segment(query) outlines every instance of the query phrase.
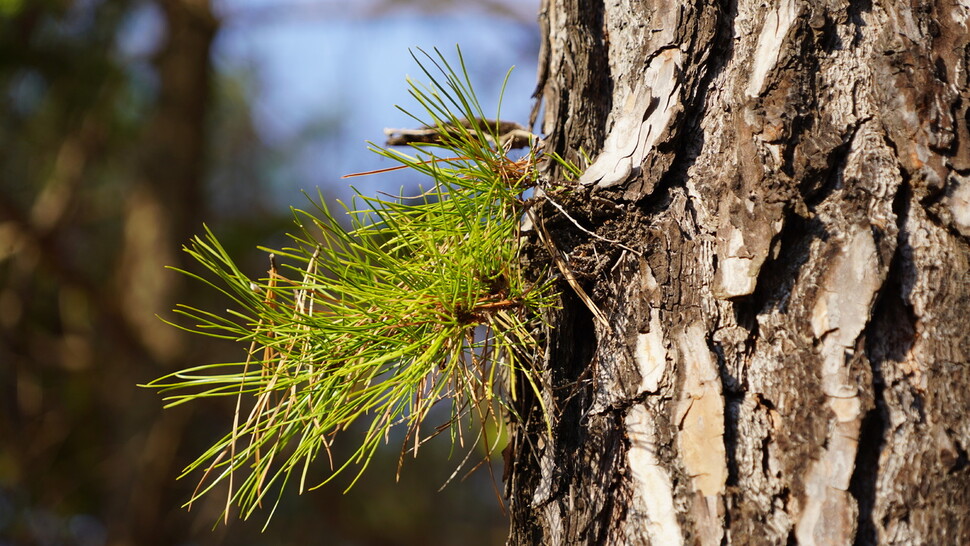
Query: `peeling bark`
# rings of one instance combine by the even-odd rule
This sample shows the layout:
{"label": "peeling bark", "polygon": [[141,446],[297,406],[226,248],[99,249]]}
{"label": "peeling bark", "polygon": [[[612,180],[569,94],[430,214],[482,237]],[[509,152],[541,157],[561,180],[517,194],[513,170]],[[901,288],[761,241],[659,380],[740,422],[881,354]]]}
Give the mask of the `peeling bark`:
{"label": "peeling bark", "polygon": [[[544,39],[538,90],[545,104],[546,148],[585,164],[583,177],[554,196],[595,238],[550,206],[541,210],[544,224],[609,325],[596,320],[565,284],[561,308],[550,314],[544,362],[544,395],[555,413],[551,438],[525,395],[509,453],[508,484],[512,519],[510,544],[970,544],[970,136],[968,128],[970,5],[959,2],[767,0],[724,3],[546,0],[540,19]],[[551,165],[547,181],[565,184]]]}

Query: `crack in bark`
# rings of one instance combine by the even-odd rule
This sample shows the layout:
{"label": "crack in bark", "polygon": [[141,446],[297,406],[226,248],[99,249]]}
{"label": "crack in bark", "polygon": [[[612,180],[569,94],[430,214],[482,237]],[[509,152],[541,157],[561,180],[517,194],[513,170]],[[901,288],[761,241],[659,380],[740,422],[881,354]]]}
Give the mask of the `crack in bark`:
{"label": "crack in bark", "polygon": [[898,241],[889,269],[888,276],[873,312],[874,319],[865,330],[866,348],[872,376],[871,386],[874,406],[864,415],[854,471],[850,485],[850,491],[858,503],[859,512],[857,522],[858,530],[855,543],[866,545],[879,543],[876,517],[877,487],[879,475],[879,459],[885,445],[885,436],[890,431],[884,393],[886,385],[882,367],[888,362],[901,362],[912,347],[915,334],[916,317],[911,306],[906,304],[903,285],[904,269],[906,261],[905,238],[911,191],[904,179],[893,203],[893,211],[897,215]]}

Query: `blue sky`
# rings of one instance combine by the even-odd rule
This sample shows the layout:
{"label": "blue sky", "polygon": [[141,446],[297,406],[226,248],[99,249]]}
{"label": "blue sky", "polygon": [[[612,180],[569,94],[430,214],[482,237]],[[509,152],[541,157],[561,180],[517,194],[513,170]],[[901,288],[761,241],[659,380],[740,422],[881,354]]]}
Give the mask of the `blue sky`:
{"label": "blue sky", "polygon": [[[452,58],[456,43],[460,44],[476,90],[486,112],[494,112],[506,70],[515,65],[502,105],[502,118],[527,123],[535,81],[538,33],[534,22],[539,0],[507,0],[517,17],[495,15],[467,3],[465,8],[452,8],[432,16],[415,9],[396,8],[376,15],[371,12],[375,2],[343,3],[308,1],[283,4],[252,0],[224,0],[215,4],[224,24],[212,51],[217,69],[245,69],[255,74],[253,114],[259,135],[269,146],[285,146],[296,136],[319,124],[337,127],[340,132],[296,150],[279,196],[284,202],[299,198],[299,190],[334,184],[344,174],[391,166],[390,162],[366,151],[366,140],[383,143],[383,128],[415,127],[415,123],[394,106],[412,107],[404,77],[421,74],[408,51],[418,47],[429,51],[436,46]],[[365,193],[409,183],[396,175],[355,179],[353,183]]]}

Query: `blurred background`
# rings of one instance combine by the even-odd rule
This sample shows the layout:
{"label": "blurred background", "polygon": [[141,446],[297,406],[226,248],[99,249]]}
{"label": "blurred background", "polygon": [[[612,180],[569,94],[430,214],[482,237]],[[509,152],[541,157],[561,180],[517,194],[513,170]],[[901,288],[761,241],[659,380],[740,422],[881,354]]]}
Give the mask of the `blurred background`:
{"label": "blurred background", "polygon": [[[213,528],[225,503],[218,491],[189,511],[182,509],[200,475],[175,481],[181,470],[231,426],[232,403],[207,402],[163,410],[159,394],[135,386],[192,364],[240,360],[243,348],[186,334],[160,321],[179,302],[216,310],[226,307],[216,293],[164,268],[174,266],[196,270],[179,249],[207,223],[251,276],[264,275],[268,262],[256,245],[279,245],[291,224],[290,207],[307,205],[301,190],[343,200],[352,194],[340,175],[390,166],[366,150],[366,140],[383,143],[383,128],[416,125],[394,105],[411,106],[404,76],[419,75],[408,48],[438,48],[451,56],[459,43],[486,111],[495,109],[505,71],[517,64],[505,95],[502,118],[527,122],[538,54],[537,0],[83,0],[0,0],[0,329],[0,545],[347,544],[502,544],[508,530],[495,490],[501,490],[501,462],[494,464],[496,484],[485,470],[438,491],[463,456],[441,441],[405,464],[400,482],[394,482],[399,446],[390,446],[349,494],[342,494],[344,482],[299,495],[290,490],[265,532],[260,532],[267,513]],[[353,180],[365,195],[426,183],[397,173]]]}

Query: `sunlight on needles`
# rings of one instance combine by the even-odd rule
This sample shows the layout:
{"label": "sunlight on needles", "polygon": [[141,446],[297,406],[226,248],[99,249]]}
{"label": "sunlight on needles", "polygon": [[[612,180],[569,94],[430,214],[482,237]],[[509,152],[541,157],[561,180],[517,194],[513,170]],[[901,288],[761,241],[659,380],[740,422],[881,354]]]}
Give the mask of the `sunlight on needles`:
{"label": "sunlight on needles", "polygon": [[[336,215],[319,194],[308,210],[293,209],[297,230],[291,237],[291,246],[271,251],[267,276],[252,280],[241,271],[211,231],[195,238],[186,250],[208,273],[183,272],[222,292],[234,306],[220,314],[181,304],[175,311],[194,325],[179,327],[199,334],[235,340],[248,347],[241,362],[196,366],[160,378],[147,385],[164,393],[168,407],[209,397],[236,397],[231,430],[185,469],[183,475],[203,473],[188,506],[223,483],[228,490],[224,519],[234,503],[246,519],[275,491],[270,518],[286,484],[296,479],[299,492],[327,483],[352,466],[357,471],[347,489],[355,483],[396,425],[407,427],[402,453],[416,454],[423,441],[447,430],[453,444],[469,449],[482,442],[489,454],[497,442],[503,418],[520,383],[539,397],[540,378],[532,367],[540,349],[535,336],[543,310],[556,302],[550,274],[528,279],[519,260],[521,218],[529,204],[522,194],[538,184],[537,146],[520,159],[510,159],[497,123],[489,122],[472,90],[460,50],[455,68],[437,51],[415,59],[430,83],[427,87],[409,79],[410,92],[428,119],[411,116],[435,132],[433,140],[411,143],[413,155],[372,144],[373,151],[433,180],[433,187],[415,198],[357,196]],[[359,421],[367,426],[362,441],[351,456],[339,461],[331,449],[335,437]],[[436,426],[425,425],[433,406],[450,401],[450,418]],[[329,465],[329,476],[311,483],[310,464],[323,455]],[[477,429],[473,441],[466,440],[466,429]],[[345,229],[338,218],[348,217],[351,226]]]}

